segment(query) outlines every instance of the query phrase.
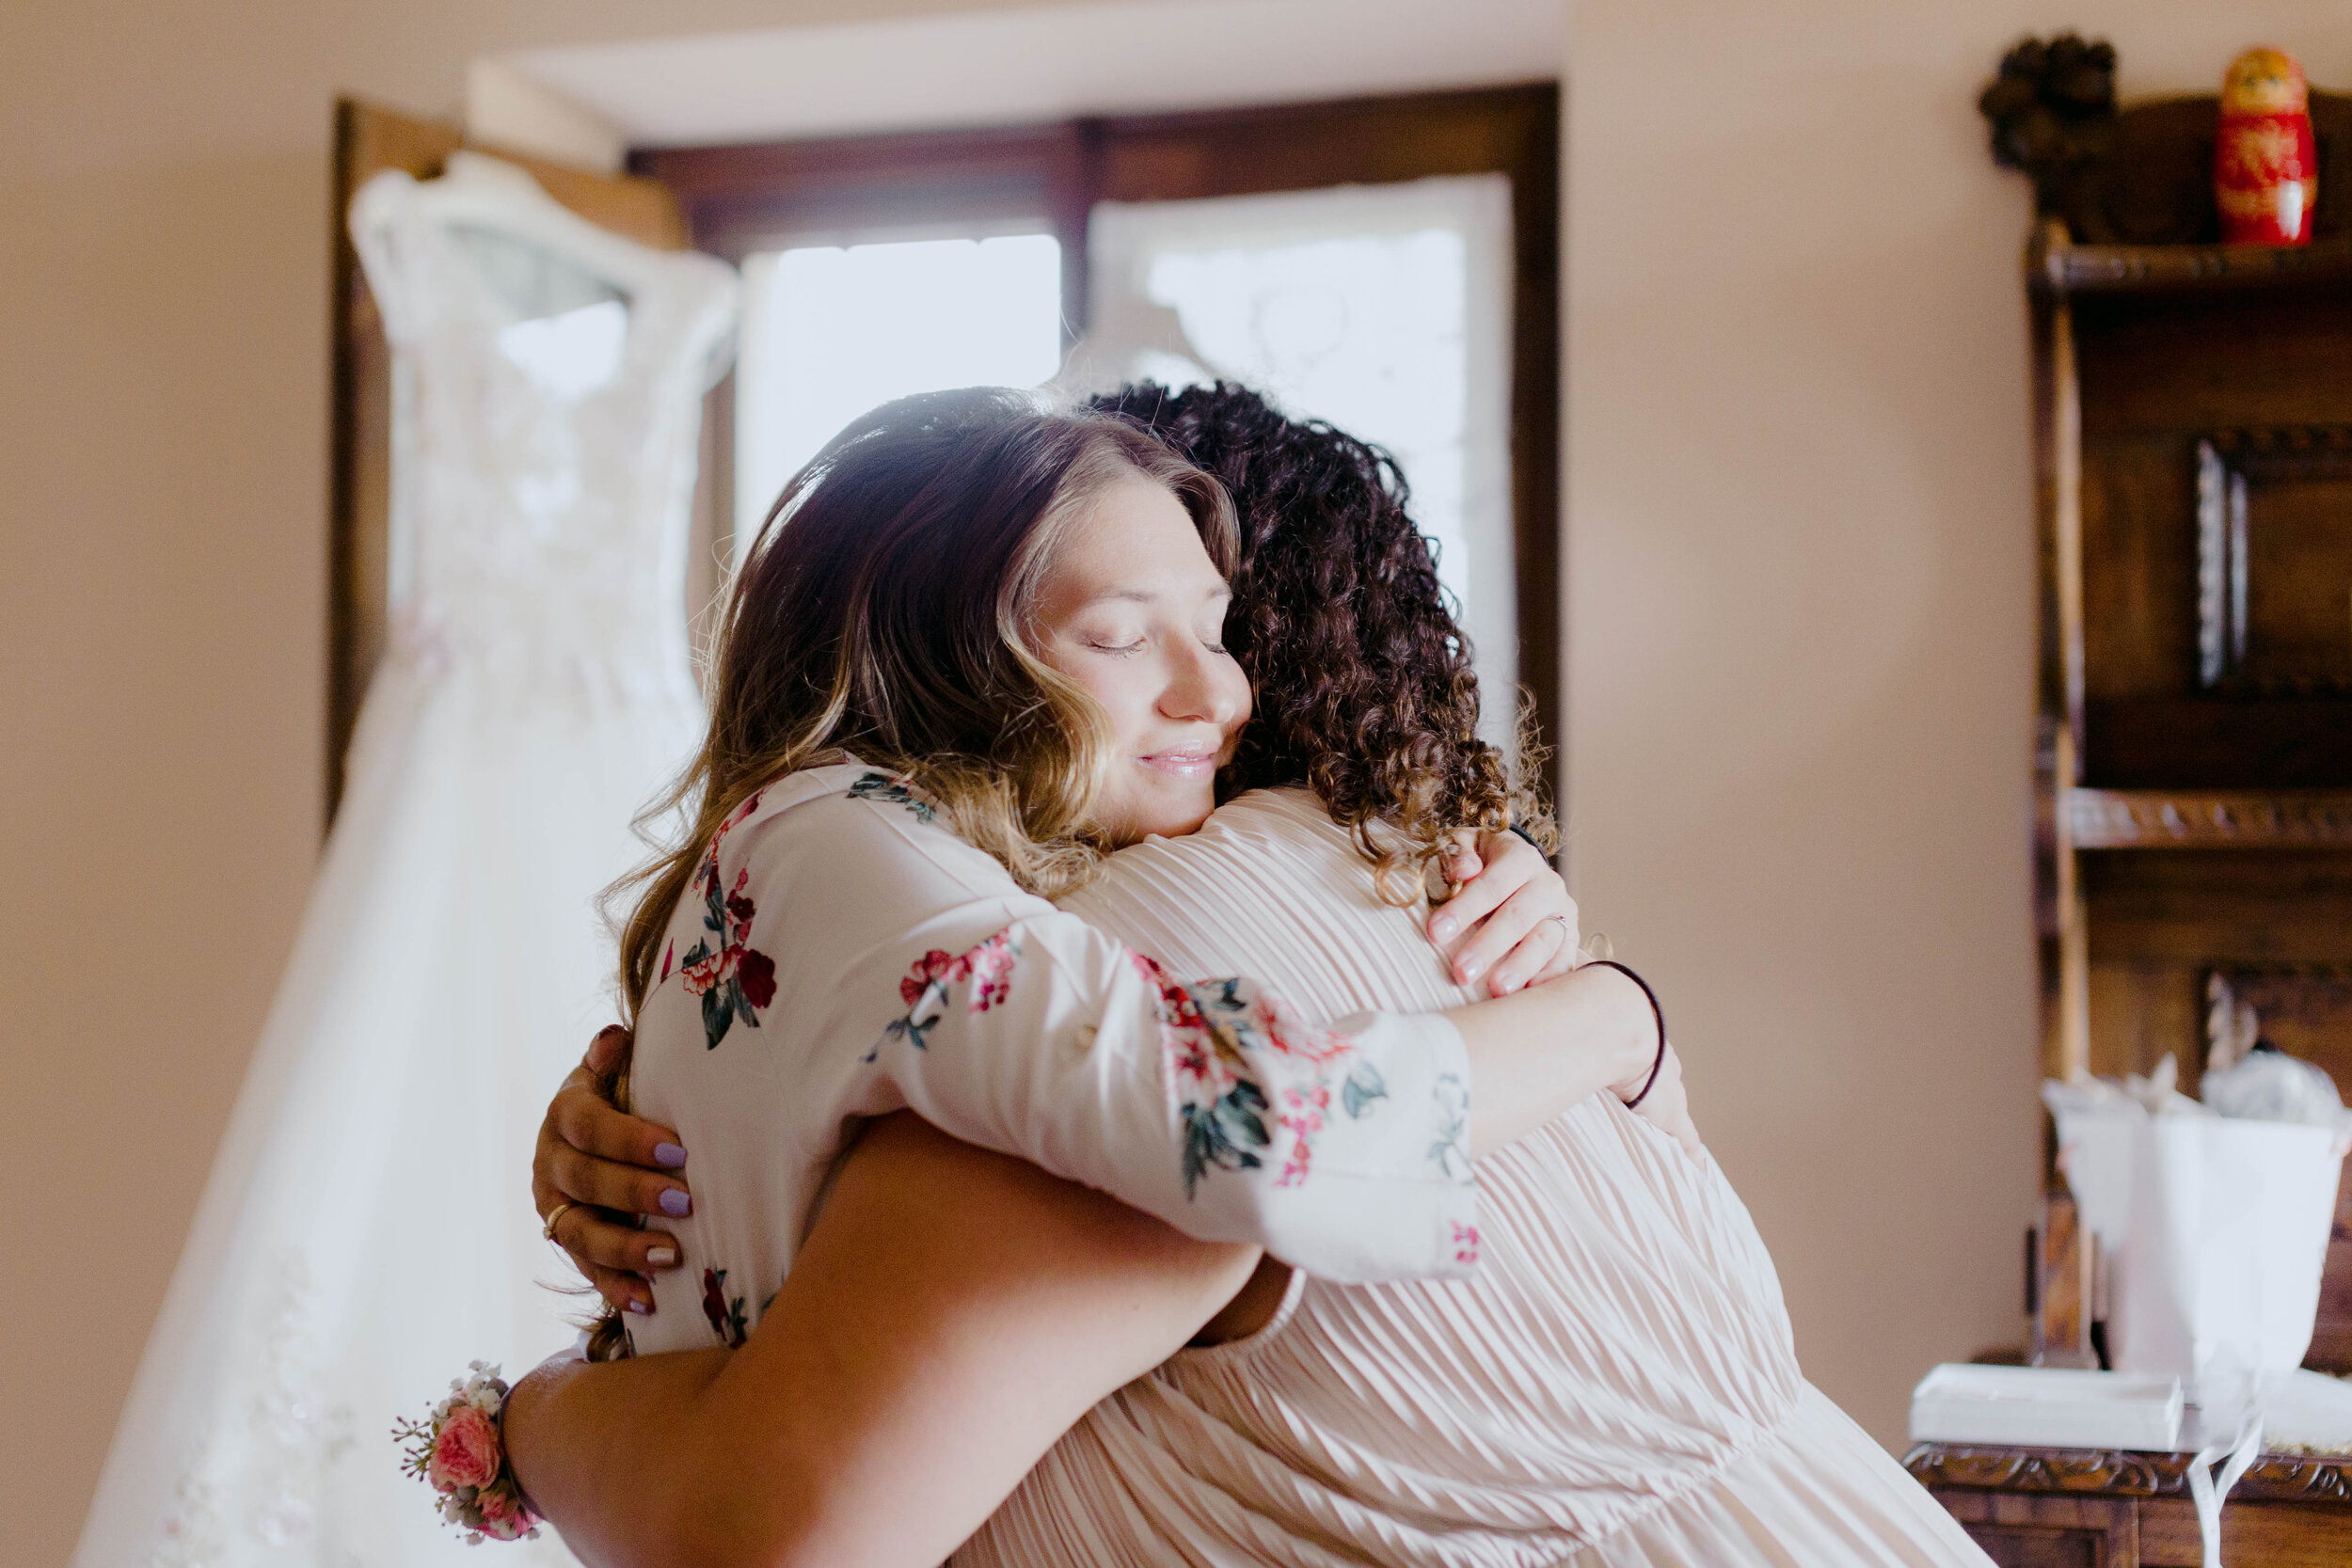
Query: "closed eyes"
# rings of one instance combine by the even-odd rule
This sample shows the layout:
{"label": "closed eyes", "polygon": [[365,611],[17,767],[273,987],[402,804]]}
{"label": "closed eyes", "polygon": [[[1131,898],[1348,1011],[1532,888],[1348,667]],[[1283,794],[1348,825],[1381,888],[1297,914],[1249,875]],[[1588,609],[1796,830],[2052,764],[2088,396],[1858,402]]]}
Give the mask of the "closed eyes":
{"label": "closed eyes", "polygon": [[[1140,639],[1129,644],[1114,644],[1089,640],[1087,644],[1092,650],[1119,657],[1130,657],[1141,653],[1149,644],[1149,639]],[[1209,653],[1219,656],[1229,655],[1229,648],[1222,642],[1203,640],[1202,646]]]}

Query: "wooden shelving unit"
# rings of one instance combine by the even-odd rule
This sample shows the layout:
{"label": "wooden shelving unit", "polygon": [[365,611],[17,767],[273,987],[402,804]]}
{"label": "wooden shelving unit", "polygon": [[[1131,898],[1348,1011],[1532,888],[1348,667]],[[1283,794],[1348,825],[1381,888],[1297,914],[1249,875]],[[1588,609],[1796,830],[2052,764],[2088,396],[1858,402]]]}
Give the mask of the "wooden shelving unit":
{"label": "wooden shelving unit", "polygon": [[[2275,960],[2352,965],[2352,240],[2294,253],[2200,245],[2074,245],[2061,220],[2046,219],[2032,239],[2026,264],[2034,331],[2042,592],[2040,896],[2044,942],[2045,1070],[2143,1071],[2169,1050],[2192,1082],[2201,1064],[2203,973]],[[2200,863],[2156,872],[2092,861],[2185,850]],[[2328,1066],[2352,1085],[2352,1015]],[[2233,912],[2252,902],[2271,911],[2254,934]],[[2280,256],[2311,260],[2291,277],[2275,263]]]}
{"label": "wooden shelving unit", "polygon": [[2052,244],[2043,239],[2027,263],[2052,290],[2077,294],[2249,288],[2272,284],[2352,282],[2352,243],[2340,239],[2301,247],[2236,247],[2215,245],[2095,245]]}
{"label": "wooden shelving unit", "polygon": [[[2322,181],[2309,247],[2223,247],[2213,188],[2218,103],[2209,96],[2111,109],[2113,51],[2071,36],[2016,48],[1982,101],[1998,155],[2033,180],[2038,221],[2023,263],[2031,325],[2039,574],[2036,905],[2042,988],[2042,1067],[2048,1075],[2145,1073],[2169,1053],[2193,1095],[2206,1064],[2209,1000],[2236,1047],[2249,1006],[2264,1038],[2352,1084],[2352,97],[2310,94]],[[2010,1568],[2066,1561],[2132,1568],[2208,1560],[2186,1484],[2189,1455],[1920,1444],[1905,1463],[1994,1560]],[[2352,1472],[2341,1461],[2264,1453],[2232,1489],[2220,1549],[2245,1568],[2339,1561],[2352,1534]],[[2034,1344],[2057,1365],[2074,1364],[2089,1265],[2062,1177],[2046,1168],[2042,1239],[2026,1263],[2042,1288]],[[2352,1186],[2341,1188],[2308,1367],[2352,1371]]]}
{"label": "wooden shelving unit", "polygon": [[2352,790],[2312,791],[2190,791],[2103,789],[2074,785],[2064,790],[2069,830],[2075,850],[2118,849],[2302,848],[2326,847],[2352,848]]}
{"label": "wooden shelving unit", "polygon": [[[2032,323],[2041,584],[2037,902],[2042,940],[2046,1073],[2146,1071],[2169,1052],[2192,1093],[2203,1064],[2207,988],[2217,974],[2258,1007],[2265,1034],[2352,1085],[2352,230],[2342,179],[2315,215],[2321,238],[2300,250],[2217,246],[2186,204],[2175,244],[2145,231],[2074,242],[2111,214],[2166,211],[2150,194],[2189,190],[2212,157],[2184,128],[2211,123],[2210,99],[2124,112],[2113,168],[2085,170],[2030,238],[2024,269]],[[2312,1365],[2352,1370],[2352,1202],[2342,1202]],[[2328,141],[2352,153],[2352,103],[2328,97]]]}

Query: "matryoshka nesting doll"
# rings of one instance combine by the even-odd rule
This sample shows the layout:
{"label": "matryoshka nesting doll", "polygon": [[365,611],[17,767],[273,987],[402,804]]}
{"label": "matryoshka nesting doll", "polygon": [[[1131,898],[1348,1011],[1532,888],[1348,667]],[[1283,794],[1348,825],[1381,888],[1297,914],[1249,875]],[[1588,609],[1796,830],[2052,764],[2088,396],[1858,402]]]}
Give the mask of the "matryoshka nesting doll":
{"label": "matryoshka nesting doll", "polygon": [[2310,243],[2317,191],[2315,149],[2304,74],[2297,61],[2280,50],[2255,48],[2241,55],[2230,66],[2223,85],[2216,159],[2217,196],[2224,242],[2235,245],[2300,245]]}

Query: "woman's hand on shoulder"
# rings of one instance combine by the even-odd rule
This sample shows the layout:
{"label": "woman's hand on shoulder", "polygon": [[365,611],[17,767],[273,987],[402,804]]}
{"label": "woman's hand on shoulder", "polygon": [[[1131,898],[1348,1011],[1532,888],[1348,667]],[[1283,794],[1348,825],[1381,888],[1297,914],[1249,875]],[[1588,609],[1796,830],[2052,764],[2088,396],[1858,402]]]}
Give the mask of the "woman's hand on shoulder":
{"label": "woman's hand on shoulder", "polygon": [[614,1024],[597,1034],[580,1066],[566,1078],[548,1109],[537,1139],[532,1166],[532,1196],[543,1224],[554,1214],[551,1235],[609,1305],[644,1315],[654,1310],[649,1275],[679,1265],[682,1252],[675,1236],[640,1227],[632,1216],[682,1217],[691,1211],[691,1191],[681,1170],[687,1157],[674,1132],[621,1112],[612,1100],[614,1075],[629,1038],[628,1031]]}
{"label": "woman's hand on shoulder", "polygon": [[1534,846],[1512,832],[1458,833],[1442,868],[1454,894],[1432,912],[1428,934],[1446,959],[1453,978],[1462,985],[1484,984],[1488,995],[1500,997],[1567,973],[1577,962],[1580,941],[1577,908],[1555,866]]}

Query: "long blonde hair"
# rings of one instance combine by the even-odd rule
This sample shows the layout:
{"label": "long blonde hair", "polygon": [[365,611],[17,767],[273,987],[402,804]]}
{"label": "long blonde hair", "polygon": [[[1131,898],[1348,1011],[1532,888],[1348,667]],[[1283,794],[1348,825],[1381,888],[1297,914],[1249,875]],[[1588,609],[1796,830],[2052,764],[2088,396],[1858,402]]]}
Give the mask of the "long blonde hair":
{"label": "long blonde hair", "polygon": [[899,399],[852,422],[785,487],[739,574],[721,621],[707,740],[683,775],[644,819],[687,822],[676,844],[614,891],[635,899],[621,936],[621,987],[630,1022],[645,997],[671,915],[720,825],[769,781],[844,753],[910,779],[938,804],[961,835],[1000,861],[1022,886],[1050,897],[1086,879],[1106,847],[1089,820],[1111,745],[1100,707],[1031,651],[1026,622],[1035,594],[1070,526],[1114,483],[1137,475],[1164,485],[1186,506],[1219,570],[1232,571],[1237,549],[1232,506],[1216,480],[1117,416],[1047,408],[1029,393],[975,388]]}
{"label": "long blonde hair", "polygon": [[[1215,563],[1230,576],[1238,555],[1233,510],[1219,483],[1120,417],[1047,407],[1031,394],[986,388],[902,398],[854,420],[791,480],[767,517],[729,594],[719,626],[707,739],[679,779],[639,820],[687,824],[670,847],[606,895],[629,908],[620,934],[620,977],[625,1017],[634,1030],[670,920],[721,825],[770,781],[845,755],[909,778],[941,808],[957,832],[1001,862],[1022,886],[1049,898],[1086,880],[1109,847],[1089,820],[1112,749],[1106,718],[1093,700],[1030,650],[1027,621],[1036,594],[1070,528],[1110,485],[1136,475],[1162,484],[1187,508]],[[627,1354],[625,1320],[609,1308],[594,1323],[588,1354],[596,1361]],[[627,1058],[603,1087],[627,1108]]]}

